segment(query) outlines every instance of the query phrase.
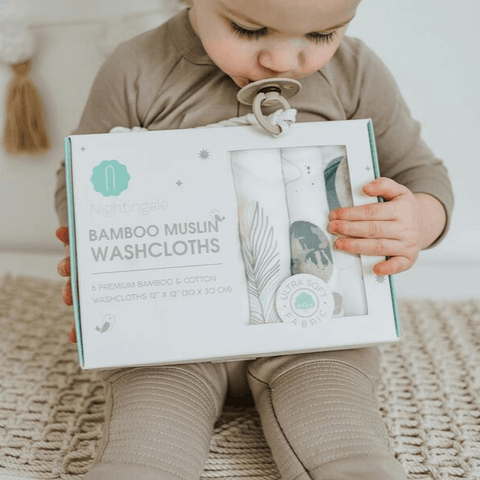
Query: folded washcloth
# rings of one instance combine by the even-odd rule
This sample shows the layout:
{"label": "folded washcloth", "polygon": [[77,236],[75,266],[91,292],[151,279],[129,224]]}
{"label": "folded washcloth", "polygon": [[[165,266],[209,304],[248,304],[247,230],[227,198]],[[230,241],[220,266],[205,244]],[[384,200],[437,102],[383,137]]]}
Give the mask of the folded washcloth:
{"label": "folded washcloth", "polygon": [[231,152],[231,162],[237,198],[242,255],[245,266],[250,307],[250,317],[246,323],[253,324],[275,323],[282,321],[277,313],[275,305],[276,292],[280,284],[290,276],[290,248],[288,232],[288,218],[282,170],[280,149],[264,149]]}
{"label": "folded washcloth", "polygon": [[327,197],[322,156],[322,147],[315,146],[311,147],[282,148],[282,163],[289,218],[291,257],[291,268],[292,274],[306,273],[314,275],[320,278],[328,284],[334,294],[335,303],[334,316],[342,315],[342,296],[340,287],[338,283],[338,273],[334,266],[331,235],[327,231],[329,208]]}
{"label": "folded washcloth", "polygon": [[[343,308],[345,316],[367,315],[366,295],[363,280],[362,265],[361,260],[359,255],[351,254],[333,249],[333,261],[338,274],[338,282],[343,299]],[[353,201],[349,173],[345,147],[341,146],[324,146],[322,150],[325,182],[327,194],[327,198],[330,210],[341,207],[353,207]]]}

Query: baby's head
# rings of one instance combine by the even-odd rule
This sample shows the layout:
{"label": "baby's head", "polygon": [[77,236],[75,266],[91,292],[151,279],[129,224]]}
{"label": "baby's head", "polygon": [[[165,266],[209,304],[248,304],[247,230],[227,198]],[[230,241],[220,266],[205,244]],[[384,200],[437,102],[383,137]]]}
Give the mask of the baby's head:
{"label": "baby's head", "polygon": [[360,0],[193,0],[193,6],[190,12],[190,21],[211,59],[241,87],[252,81],[274,77],[303,78],[323,67],[332,57],[337,49],[349,23],[354,16]]}

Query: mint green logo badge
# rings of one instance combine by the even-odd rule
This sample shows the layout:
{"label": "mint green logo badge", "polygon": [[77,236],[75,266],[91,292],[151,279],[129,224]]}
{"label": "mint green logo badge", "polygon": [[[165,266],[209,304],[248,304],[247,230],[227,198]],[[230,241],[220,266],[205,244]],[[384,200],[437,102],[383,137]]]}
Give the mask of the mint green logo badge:
{"label": "mint green logo badge", "polygon": [[130,176],[127,170],[126,166],[116,160],[104,160],[93,169],[91,180],[95,191],[106,197],[111,196],[117,196],[127,189]]}
{"label": "mint green logo badge", "polygon": [[276,310],[282,321],[303,329],[313,327],[332,317],[335,305],[334,295],[327,283],[317,276],[309,274],[296,274],[285,279],[277,290],[276,301]]}

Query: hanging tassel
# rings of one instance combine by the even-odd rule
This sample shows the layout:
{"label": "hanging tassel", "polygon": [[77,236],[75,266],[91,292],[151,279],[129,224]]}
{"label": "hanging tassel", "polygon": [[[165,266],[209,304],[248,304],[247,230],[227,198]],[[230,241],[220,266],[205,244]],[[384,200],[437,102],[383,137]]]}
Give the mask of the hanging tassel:
{"label": "hanging tassel", "polygon": [[33,154],[43,153],[50,148],[48,138],[43,123],[42,105],[36,89],[33,83],[27,76],[30,66],[30,61],[27,60],[21,63],[11,65],[15,74],[14,78],[10,85],[7,100],[7,111],[4,141],[7,152],[11,154],[20,154],[24,153]]}
{"label": "hanging tassel", "polygon": [[42,106],[36,88],[27,76],[30,68],[30,61],[34,54],[36,43],[33,35],[25,21],[12,20],[0,21],[0,61],[11,66],[14,72],[14,77],[9,87],[7,102],[4,141],[7,152],[11,154],[36,154],[45,152],[49,147],[49,142],[43,125]]}

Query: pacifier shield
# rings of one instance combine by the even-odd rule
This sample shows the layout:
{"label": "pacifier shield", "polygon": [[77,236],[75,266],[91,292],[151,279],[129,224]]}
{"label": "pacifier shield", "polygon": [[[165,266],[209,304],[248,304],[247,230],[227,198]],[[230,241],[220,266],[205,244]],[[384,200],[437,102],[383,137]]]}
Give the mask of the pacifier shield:
{"label": "pacifier shield", "polygon": [[242,88],[237,94],[237,100],[244,105],[252,105],[255,98],[259,91],[266,87],[278,87],[280,90],[280,95],[286,98],[290,98],[299,93],[302,87],[301,83],[297,80],[286,78],[271,78],[269,79],[265,79],[250,83]]}

